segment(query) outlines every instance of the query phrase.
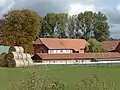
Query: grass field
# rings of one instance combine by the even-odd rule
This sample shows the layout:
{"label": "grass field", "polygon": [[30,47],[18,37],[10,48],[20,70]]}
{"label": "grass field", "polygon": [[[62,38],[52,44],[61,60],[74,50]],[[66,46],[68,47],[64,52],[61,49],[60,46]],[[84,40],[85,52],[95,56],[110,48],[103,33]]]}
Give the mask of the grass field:
{"label": "grass field", "polygon": [[[62,66],[48,66],[47,68],[43,66],[39,67],[40,68],[39,73],[42,73],[42,75],[46,75],[49,76],[50,80],[51,81],[56,80],[60,80],[60,82],[64,84],[68,87],[70,88],[67,90],[74,90],[73,88],[77,85],[75,84],[79,84],[83,79],[93,75],[97,75],[101,80],[106,79],[104,78],[108,77],[110,82],[115,82],[116,84],[116,89],[119,90],[120,88],[120,78],[119,80],[120,74],[120,68],[119,66],[113,67],[114,66],[108,67],[93,67],[72,65],[70,66],[64,66],[60,65]],[[27,75],[27,71],[33,70],[32,68],[26,69],[28,68],[0,68],[0,90],[6,90],[10,87],[12,82],[14,81],[16,82],[20,82],[20,80],[24,79]],[[35,66],[34,70],[36,68]]]}

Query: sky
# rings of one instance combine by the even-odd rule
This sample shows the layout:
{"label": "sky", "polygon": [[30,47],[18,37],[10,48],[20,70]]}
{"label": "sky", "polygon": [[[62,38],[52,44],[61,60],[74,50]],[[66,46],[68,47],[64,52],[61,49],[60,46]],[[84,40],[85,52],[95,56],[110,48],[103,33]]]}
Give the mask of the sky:
{"label": "sky", "polygon": [[71,15],[81,13],[79,12],[90,11],[96,12],[100,11],[106,15],[107,16],[110,29],[111,35],[114,38],[120,38],[120,0],[0,0],[0,16],[1,16],[6,12],[13,9],[21,9],[25,8],[26,9],[30,9],[35,11],[40,15],[42,16],[49,12],[54,12],[56,13],[63,12],[67,13]]}

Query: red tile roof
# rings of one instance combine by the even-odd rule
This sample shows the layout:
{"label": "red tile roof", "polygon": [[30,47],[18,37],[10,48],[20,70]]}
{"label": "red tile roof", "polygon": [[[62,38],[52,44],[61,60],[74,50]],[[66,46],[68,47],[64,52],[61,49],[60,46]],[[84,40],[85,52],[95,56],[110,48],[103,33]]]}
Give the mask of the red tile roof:
{"label": "red tile roof", "polygon": [[107,49],[108,51],[115,50],[118,45],[120,42],[120,41],[105,41],[103,42],[105,49]]}
{"label": "red tile roof", "polygon": [[71,39],[63,38],[65,39],[53,38],[40,38],[38,39],[32,43],[35,44],[44,44],[47,48],[52,49],[73,49],[77,51],[78,51],[82,48],[83,50],[88,43],[85,39]]}
{"label": "red tile roof", "polygon": [[40,53],[35,54],[41,58],[41,59],[46,60],[50,60],[57,59],[55,60],[61,59],[62,60],[66,59],[70,60],[75,59],[89,59],[93,58],[98,59],[114,58],[120,58],[120,53],[116,52],[106,52],[102,53],[78,53],[64,54],[54,54]]}

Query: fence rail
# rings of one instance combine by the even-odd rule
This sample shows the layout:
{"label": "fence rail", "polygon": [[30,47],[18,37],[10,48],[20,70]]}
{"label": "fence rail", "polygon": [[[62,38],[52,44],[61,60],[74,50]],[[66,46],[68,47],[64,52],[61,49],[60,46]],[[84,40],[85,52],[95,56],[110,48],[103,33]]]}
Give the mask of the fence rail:
{"label": "fence rail", "polygon": [[115,65],[120,65],[120,61],[100,61],[98,62],[83,62],[69,63],[49,63],[51,64],[43,63],[34,63],[34,66],[47,65],[89,65],[90,67],[90,65],[94,66],[95,64],[95,66],[106,65],[112,65],[110,66]]}

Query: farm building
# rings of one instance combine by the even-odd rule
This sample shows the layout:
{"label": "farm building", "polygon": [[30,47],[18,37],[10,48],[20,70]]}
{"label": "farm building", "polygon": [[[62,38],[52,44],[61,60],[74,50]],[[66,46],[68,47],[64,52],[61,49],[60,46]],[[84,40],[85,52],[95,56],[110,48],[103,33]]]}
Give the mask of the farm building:
{"label": "farm building", "polygon": [[118,40],[116,41],[104,41],[103,44],[105,49],[110,52],[119,52],[120,50],[120,41]]}
{"label": "farm building", "polygon": [[47,64],[80,64],[92,62],[104,62],[108,61],[106,62],[115,61],[120,61],[120,53],[116,52],[105,52],[103,53],[76,53],[62,54],[54,54],[40,53],[35,54],[32,58],[34,62],[38,63]]}
{"label": "farm building", "polygon": [[68,53],[84,53],[84,49],[87,44],[88,46],[88,42],[84,39],[69,39],[65,38],[67,39],[63,38],[65,39],[55,38],[39,38],[33,42],[34,47],[34,51],[35,55],[37,53],[48,53],[53,54]]}
{"label": "farm building", "polygon": [[0,49],[0,54],[3,53],[8,53],[10,46],[2,46],[1,44]]}

